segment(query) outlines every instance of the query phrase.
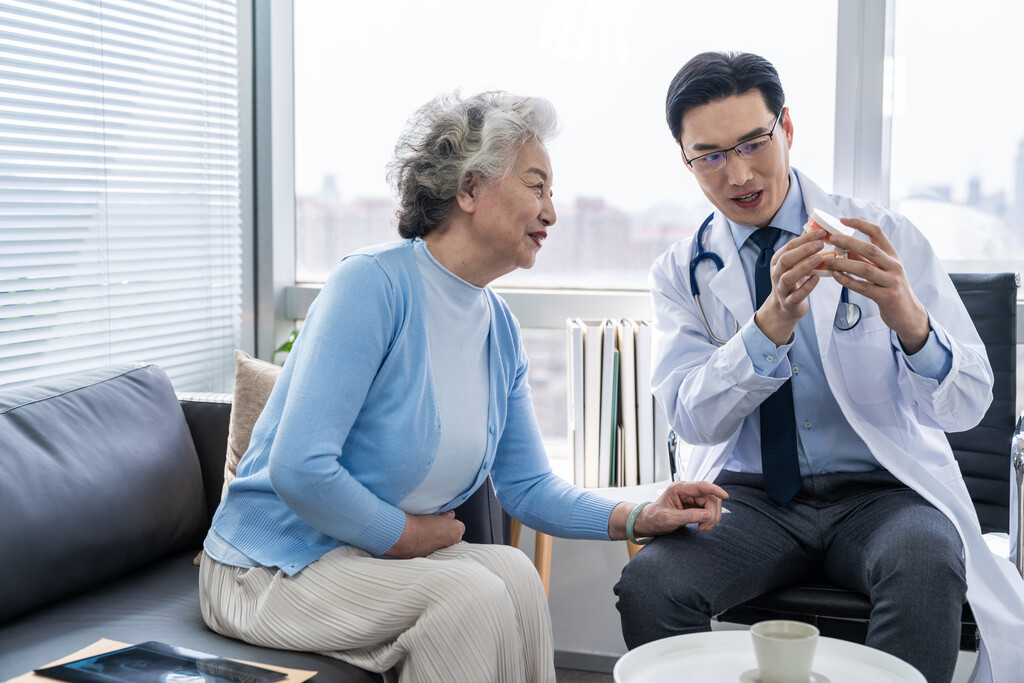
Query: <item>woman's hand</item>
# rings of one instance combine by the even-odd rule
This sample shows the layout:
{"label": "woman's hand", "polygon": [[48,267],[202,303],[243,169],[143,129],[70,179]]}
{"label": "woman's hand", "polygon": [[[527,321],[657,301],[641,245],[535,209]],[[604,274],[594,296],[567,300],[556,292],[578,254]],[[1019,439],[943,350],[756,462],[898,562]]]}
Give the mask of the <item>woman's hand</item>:
{"label": "woman's hand", "polygon": [[[634,522],[634,536],[639,537],[661,535],[690,524],[698,524],[699,531],[710,531],[722,518],[722,500],[730,497],[725,490],[711,482],[674,482],[668,486],[658,499],[644,508]],[[625,523],[635,505],[631,503],[622,503],[613,510],[609,523],[611,539],[626,540]]]}
{"label": "woman's hand", "polygon": [[406,523],[400,538],[384,555],[404,559],[416,557],[424,557],[442,548],[448,547],[461,541],[465,530],[465,524],[455,519],[454,510],[439,514],[417,515],[406,514]]}

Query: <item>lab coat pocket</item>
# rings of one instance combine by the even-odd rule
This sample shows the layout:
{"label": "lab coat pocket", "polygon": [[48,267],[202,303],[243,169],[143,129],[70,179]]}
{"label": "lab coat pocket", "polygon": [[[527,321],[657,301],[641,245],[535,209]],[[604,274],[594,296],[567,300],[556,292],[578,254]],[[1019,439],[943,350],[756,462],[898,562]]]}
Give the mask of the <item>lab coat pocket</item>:
{"label": "lab coat pocket", "polygon": [[898,366],[890,340],[890,330],[878,315],[865,318],[851,330],[834,330],[834,341],[844,382],[852,400],[861,404],[875,404],[890,400],[898,389]]}

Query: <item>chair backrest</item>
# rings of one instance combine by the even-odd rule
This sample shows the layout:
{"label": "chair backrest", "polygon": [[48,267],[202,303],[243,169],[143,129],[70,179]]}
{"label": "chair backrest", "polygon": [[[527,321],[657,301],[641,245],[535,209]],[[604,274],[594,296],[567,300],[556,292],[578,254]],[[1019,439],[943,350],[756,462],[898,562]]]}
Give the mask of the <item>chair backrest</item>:
{"label": "chair backrest", "polygon": [[985,345],[994,373],[993,402],[978,425],[968,431],[946,434],[950,443],[977,511],[983,532],[1008,531],[1009,517],[1009,490],[1011,442],[1016,420],[1017,295],[1020,279],[1017,273],[996,273],[972,274],[952,273],[951,277]]}

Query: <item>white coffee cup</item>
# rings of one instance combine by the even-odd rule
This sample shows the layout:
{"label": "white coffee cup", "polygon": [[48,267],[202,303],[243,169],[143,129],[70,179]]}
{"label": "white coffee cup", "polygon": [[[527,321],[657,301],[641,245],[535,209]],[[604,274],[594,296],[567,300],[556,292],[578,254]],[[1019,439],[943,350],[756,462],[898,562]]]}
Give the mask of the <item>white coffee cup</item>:
{"label": "white coffee cup", "polygon": [[801,622],[786,620],[770,620],[755,624],[750,628],[754,651],[760,674],[760,683],[808,683],[819,633],[815,626]]}

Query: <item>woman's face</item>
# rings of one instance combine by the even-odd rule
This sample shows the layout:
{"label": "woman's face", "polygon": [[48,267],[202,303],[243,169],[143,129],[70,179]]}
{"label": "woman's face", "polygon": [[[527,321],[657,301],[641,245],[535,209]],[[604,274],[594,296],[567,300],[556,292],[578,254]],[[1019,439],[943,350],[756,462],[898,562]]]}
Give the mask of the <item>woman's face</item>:
{"label": "woman's face", "polygon": [[521,150],[511,174],[499,181],[485,181],[474,189],[475,204],[473,238],[480,250],[479,254],[486,268],[495,278],[519,268],[531,268],[548,234],[548,228],[555,223],[556,215],[553,207],[551,186],[553,177],[549,156],[543,145],[532,139]]}

